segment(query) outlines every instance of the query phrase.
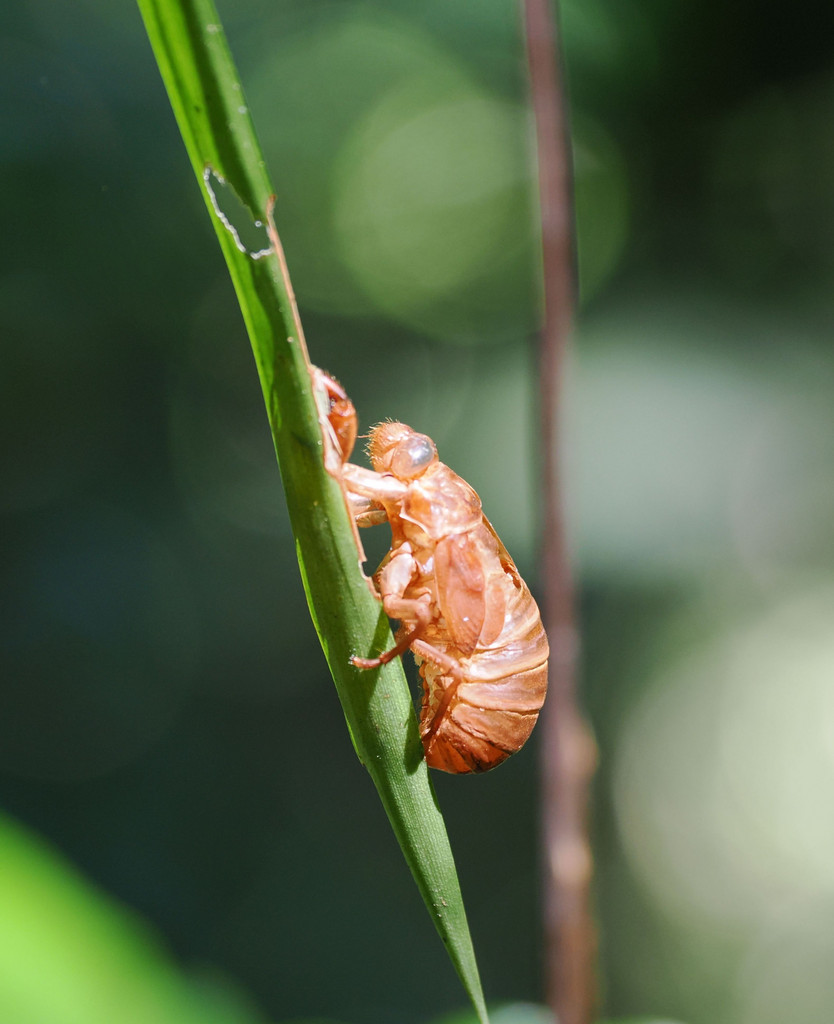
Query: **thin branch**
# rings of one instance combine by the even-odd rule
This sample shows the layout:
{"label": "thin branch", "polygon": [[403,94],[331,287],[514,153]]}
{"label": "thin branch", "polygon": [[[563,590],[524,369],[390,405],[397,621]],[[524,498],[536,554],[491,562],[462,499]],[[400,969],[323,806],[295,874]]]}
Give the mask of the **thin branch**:
{"label": "thin branch", "polygon": [[536,130],[544,279],[544,321],[540,351],[541,413],[545,529],[543,547],[544,620],[551,644],[549,695],[543,714],[542,807],[544,858],[545,963],[547,1000],[560,1024],[590,1024],[595,1011],[595,930],[590,908],[591,855],[588,833],[589,786],[596,759],[596,746],[578,708],[576,683],[579,641],[575,618],[573,583],[561,499],[559,460],[559,424],[565,360],[572,328],[574,297],[571,166],[568,129],[557,43],[557,26],[548,0],[523,0],[531,94]]}

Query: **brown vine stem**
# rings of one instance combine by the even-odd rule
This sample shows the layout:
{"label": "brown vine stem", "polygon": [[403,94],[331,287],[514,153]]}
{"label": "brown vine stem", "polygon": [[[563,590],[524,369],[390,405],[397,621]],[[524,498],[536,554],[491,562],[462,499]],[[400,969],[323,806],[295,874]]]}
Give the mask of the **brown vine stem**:
{"label": "brown vine stem", "polygon": [[596,933],[590,907],[592,859],[588,835],[589,788],[596,761],[596,746],[578,707],[576,684],[579,646],[572,577],[561,498],[559,459],[560,416],[565,360],[573,322],[575,288],[573,266],[572,178],[568,127],[555,18],[548,0],[523,0],[531,97],[536,130],[544,283],[544,320],[540,350],[541,420],[543,442],[544,526],[543,558],[544,622],[551,644],[549,695],[543,713],[542,806],[544,857],[544,897],[545,979],[547,998],[559,1024],[591,1024],[596,1002]]}

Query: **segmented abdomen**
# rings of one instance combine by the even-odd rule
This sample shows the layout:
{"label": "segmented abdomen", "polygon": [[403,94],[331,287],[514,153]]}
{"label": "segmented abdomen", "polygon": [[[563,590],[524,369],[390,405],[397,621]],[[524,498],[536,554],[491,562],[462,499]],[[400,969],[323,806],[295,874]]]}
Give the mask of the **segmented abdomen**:
{"label": "segmented abdomen", "polygon": [[515,597],[508,609],[502,631],[495,642],[463,658],[439,631],[426,639],[434,647],[453,659],[460,667],[460,675],[454,675],[428,659],[417,658],[424,688],[420,725],[427,763],[432,767],[455,773],[483,772],[499,764],[521,747],[529,736],[536,722],[546,694],[548,645],[537,607],[525,586]]}

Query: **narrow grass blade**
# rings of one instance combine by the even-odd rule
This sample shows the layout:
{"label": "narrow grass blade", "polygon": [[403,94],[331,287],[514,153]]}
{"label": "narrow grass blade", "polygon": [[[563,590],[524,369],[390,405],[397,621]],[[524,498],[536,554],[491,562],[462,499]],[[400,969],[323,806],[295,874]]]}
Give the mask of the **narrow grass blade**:
{"label": "narrow grass blade", "polygon": [[[372,672],[361,672],[350,666],[350,655],[382,648],[391,639],[387,620],[360,573],[352,530],[339,486],[324,470],[320,434],[302,332],[280,251],[253,256],[258,247],[241,242],[229,228],[262,230],[273,194],[242,90],[217,14],[210,0],[138,0],[150,40],[196,175],[224,253],[251,340],[278,457],[309,606],[342,703],[355,749],[372,777],[406,859],[440,935],[483,1024],[487,1018],[478,972],[448,837],[422,755],[416,720],[400,663]],[[249,225],[218,216],[230,189],[248,211]]]}

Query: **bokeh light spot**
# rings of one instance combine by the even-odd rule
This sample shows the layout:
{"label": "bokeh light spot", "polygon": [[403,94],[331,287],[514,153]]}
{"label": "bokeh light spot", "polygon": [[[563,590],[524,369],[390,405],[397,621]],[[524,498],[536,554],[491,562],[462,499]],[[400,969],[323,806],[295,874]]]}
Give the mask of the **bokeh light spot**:
{"label": "bokeh light spot", "polygon": [[834,786],[831,723],[834,718],[834,592],[828,589],[787,600],[749,625],[728,626],[727,636],[667,667],[637,709],[623,735],[616,775],[618,817],[630,860],[655,899],[673,914],[715,929],[754,927],[777,900],[825,893],[834,898],[834,811],[830,796]]}
{"label": "bokeh light spot", "polygon": [[342,256],[362,287],[380,309],[420,329],[446,333],[445,304],[473,282],[483,288],[512,271],[512,264],[531,240],[531,222],[527,205],[528,172],[524,120],[521,110],[462,81],[438,103],[425,94],[422,81],[416,81],[385,97],[352,138],[343,153],[336,193],[336,222]]}

